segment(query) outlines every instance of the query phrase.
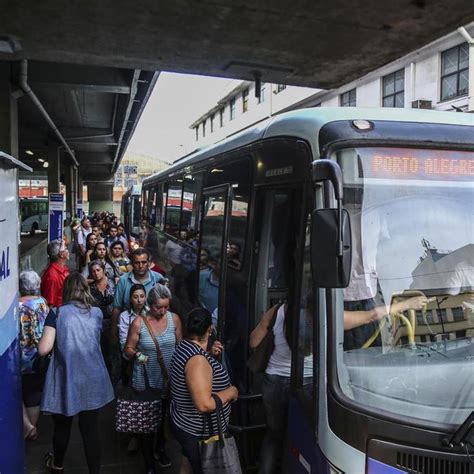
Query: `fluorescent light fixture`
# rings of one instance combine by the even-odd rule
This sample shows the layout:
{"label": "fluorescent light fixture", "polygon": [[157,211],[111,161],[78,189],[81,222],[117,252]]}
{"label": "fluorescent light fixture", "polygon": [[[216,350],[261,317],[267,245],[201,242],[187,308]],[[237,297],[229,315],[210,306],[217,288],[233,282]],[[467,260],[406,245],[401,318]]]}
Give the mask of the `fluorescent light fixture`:
{"label": "fluorescent light fixture", "polygon": [[26,150],[25,153],[32,156],[33,154],[34,156],[34,152],[31,150]]}
{"label": "fluorescent light fixture", "polygon": [[49,164],[48,162],[44,162],[43,165],[44,168],[48,168]]}
{"label": "fluorescent light fixture", "polygon": [[40,158],[38,158],[38,161],[42,163],[46,162],[45,161],[44,159]]}
{"label": "fluorescent light fixture", "polygon": [[220,173],[224,171],[225,170],[215,168],[211,170],[211,173]]}

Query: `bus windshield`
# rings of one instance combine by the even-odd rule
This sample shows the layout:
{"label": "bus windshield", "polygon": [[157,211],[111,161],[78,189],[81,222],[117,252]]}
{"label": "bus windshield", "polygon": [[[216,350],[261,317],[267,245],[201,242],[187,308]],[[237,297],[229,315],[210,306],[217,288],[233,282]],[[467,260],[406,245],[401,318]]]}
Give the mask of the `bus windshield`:
{"label": "bus windshield", "polygon": [[352,246],[352,265],[350,285],[339,292],[344,301],[344,312],[340,306],[338,339],[342,341],[337,358],[339,384],[346,396],[369,408],[440,424],[460,424],[474,409],[474,296],[474,153],[462,151],[370,147],[337,151],[335,158],[342,168],[344,180],[344,205],[351,218]]}

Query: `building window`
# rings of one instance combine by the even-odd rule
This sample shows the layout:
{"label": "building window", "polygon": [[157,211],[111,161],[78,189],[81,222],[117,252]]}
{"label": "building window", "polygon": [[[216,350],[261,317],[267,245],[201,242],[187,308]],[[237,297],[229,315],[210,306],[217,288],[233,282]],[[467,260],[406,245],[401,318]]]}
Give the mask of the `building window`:
{"label": "building window", "polygon": [[206,135],[206,121],[205,119],[202,123],[202,136],[205,137]]}
{"label": "building window", "polygon": [[464,316],[464,312],[462,307],[455,307],[451,309],[453,316],[453,320],[456,321],[462,321],[465,319]]}
{"label": "building window", "polygon": [[382,107],[404,107],[404,69],[400,70],[383,77],[383,94]]}
{"label": "building window", "polygon": [[258,98],[258,103],[263,103],[265,100],[265,83],[261,83],[260,94],[260,96]]}
{"label": "building window", "polygon": [[463,96],[468,94],[469,58],[469,45],[466,43],[460,45],[443,52],[441,56],[441,100],[448,100],[456,97]]}
{"label": "building window", "polygon": [[213,113],[210,117],[210,133],[213,133],[214,131],[214,124],[215,116]]}
{"label": "building window", "polygon": [[230,120],[233,120],[235,117],[236,99],[234,98],[233,97],[230,101]]}
{"label": "building window", "polygon": [[197,142],[199,139],[199,126],[195,126],[197,127],[194,127],[195,131],[195,138]]}
{"label": "building window", "polygon": [[283,84],[278,84],[277,87],[276,92],[279,93],[286,89],[287,86]]}
{"label": "building window", "polygon": [[356,89],[353,89],[340,95],[340,106],[343,107],[356,107]]}
{"label": "building window", "polygon": [[242,93],[242,113],[244,113],[248,111],[249,93],[249,89],[245,89]]}
{"label": "building window", "polygon": [[224,125],[224,115],[225,109],[223,108],[222,107],[219,111],[219,122],[221,129]]}

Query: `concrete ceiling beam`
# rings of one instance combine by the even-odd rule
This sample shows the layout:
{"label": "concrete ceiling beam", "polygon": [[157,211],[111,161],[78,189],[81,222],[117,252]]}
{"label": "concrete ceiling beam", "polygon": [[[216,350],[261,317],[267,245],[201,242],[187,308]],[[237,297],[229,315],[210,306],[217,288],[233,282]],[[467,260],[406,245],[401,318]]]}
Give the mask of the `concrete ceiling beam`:
{"label": "concrete ceiling beam", "polygon": [[132,76],[129,70],[104,67],[38,62],[30,62],[30,82],[32,86],[39,89],[47,87],[51,87],[65,89],[84,90],[92,92],[123,94],[129,94],[131,84]]}

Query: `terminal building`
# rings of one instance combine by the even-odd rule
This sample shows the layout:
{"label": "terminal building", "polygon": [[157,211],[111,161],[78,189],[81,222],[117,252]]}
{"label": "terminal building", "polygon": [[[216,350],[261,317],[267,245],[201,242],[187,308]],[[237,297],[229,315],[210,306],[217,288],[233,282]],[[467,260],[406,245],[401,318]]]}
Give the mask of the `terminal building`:
{"label": "terminal building", "polygon": [[474,33],[474,21],[463,29],[459,29],[376,70],[358,79],[331,90],[314,89],[274,84],[261,83],[260,94],[255,94],[255,84],[247,81],[233,81],[231,90],[190,125],[191,132],[197,148],[217,142],[277,114],[291,110],[307,107],[336,107],[340,106],[361,107],[398,107],[430,109],[444,111],[470,112],[474,110],[474,46],[468,42]]}

